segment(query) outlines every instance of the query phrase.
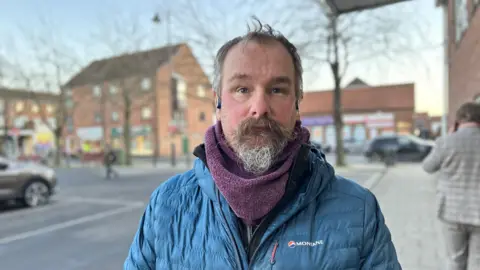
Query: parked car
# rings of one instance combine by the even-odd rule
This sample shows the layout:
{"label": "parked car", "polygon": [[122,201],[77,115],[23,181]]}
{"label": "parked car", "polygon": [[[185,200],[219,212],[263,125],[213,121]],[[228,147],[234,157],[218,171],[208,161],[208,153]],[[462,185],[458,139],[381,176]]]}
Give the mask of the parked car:
{"label": "parked car", "polygon": [[30,162],[21,162],[10,160],[0,156],[0,202],[15,200],[29,207],[33,207],[49,203],[50,198],[55,192],[57,188],[57,178],[54,170],[43,165]]}
{"label": "parked car", "polygon": [[331,146],[327,144],[323,145],[317,142],[310,142],[313,146],[320,150],[324,153],[330,153],[331,151]]}
{"label": "parked car", "polygon": [[383,136],[379,136],[371,140],[364,151],[364,155],[370,162],[383,160],[385,151],[390,150],[394,152],[397,161],[406,161],[421,162],[429,153],[434,145],[434,141],[425,140],[412,135],[387,135]]}
{"label": "parked car", "polygon": [[365,141],[361,141],[357,140],[354,138],[344,139],[344,149],[345,153],[360,155],[362,154],[363,150],[365,147]]}

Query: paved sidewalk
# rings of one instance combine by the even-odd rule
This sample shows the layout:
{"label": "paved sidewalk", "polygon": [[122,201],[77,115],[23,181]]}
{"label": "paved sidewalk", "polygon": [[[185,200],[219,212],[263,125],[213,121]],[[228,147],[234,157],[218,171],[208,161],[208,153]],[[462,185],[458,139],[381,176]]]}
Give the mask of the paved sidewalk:
{"label": "paved sidewalk", "polygon": [[419,164],[400,164],[395,167],[390,169],[377,185],[372,188],[378,199],[385,216],[387,224],[391,230],[393,241],[396,247],[400,262],[404,270],[442,270],[444,265],[443,260],[444,254],[444,243],[440,228],[440,222],[436,219],[435,177],[427,174],[422,170]]}

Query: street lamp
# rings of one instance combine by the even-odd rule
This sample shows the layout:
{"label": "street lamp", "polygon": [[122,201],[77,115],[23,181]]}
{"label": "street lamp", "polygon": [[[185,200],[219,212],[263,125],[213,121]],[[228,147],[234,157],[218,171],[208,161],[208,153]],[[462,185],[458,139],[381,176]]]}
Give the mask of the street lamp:
{"label": "street lamp", "polygon": [[[154,108],[155,114],[153,118],[154,120],[154,128],[155,132],[154,137],[155,143],[154,156],[153,160],[154,166],[156,166],[159,154],[159,123],[158,101],[157,86],[156,84],[157,80],[155,80],[154,103]],[[167,10],[165,18],[165,22],[167,39],[167,44],[166,44],[168,52],[167,51],[168,57],[167,55],[168,63],[168,84],[171,88],[173,69],[173,62],[171,59],[172,52],[171,43],[171,31],[170,15],[170,11]],[[163,21],[160,15],[157,11],[152,18],[152,22],[155,24],[159,24]],[[172,165],[176,164],[175,163],[174,157],[175,153],[172,153]],[[175,149],[174,145],[171,145],[172,151]]]}

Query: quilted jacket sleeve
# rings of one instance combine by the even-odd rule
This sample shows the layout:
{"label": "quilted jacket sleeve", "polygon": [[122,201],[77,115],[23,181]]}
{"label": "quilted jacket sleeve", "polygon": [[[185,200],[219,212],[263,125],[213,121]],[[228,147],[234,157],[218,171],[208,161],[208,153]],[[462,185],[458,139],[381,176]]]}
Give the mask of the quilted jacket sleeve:
{"label": "quilted jacket sleeve", "polygon": [[154,220],[154,205],[156,192],[155,191],[150,200],[140,221],[139,227],[136,233],[132,244],[131,245],[127,258],[124,264],[124,270],[151,270],[155,269],[155,259],[156,257],[154,245],[155,238],[155,234],[153,226]]}
{"label": "quilted jacket sleeve", "polygon": [[428,173],[434,173],[440,170],[441,166],[444,161],[444,141],[442,137],[437,140],[435,145],[432,149],[428,156],[423,160],[422,166],[424,170]]}
{"label": "quilted jacket sleeve", "polygon": [[385,223],[385,220],[377,201],[374,195],[370,192],[369,192],[365,201],[364,240],[364,248],[362,254],[362,262],[361,270],[401,270],[402,268],[398,260],[395,248],[391,238],[391,235],[389,230]]}

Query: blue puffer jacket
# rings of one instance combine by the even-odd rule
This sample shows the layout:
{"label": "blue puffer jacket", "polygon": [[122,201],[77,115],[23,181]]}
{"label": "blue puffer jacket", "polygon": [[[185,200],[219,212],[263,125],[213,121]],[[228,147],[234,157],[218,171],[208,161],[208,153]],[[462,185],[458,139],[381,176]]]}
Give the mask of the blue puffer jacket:
{"label": "blue puffer jacket", "polygon": [[216,188],[208,169],[200,159],[196,160],[193,170],[169,179],[154,192],[142,218],[137,232],[124,265],[124,269],[193,269],[197,270],[206,269],[260,269],[356,269],[375,270],[402,269],[398,261],[390,233],[384,222],[384,218],[373,194],[356,183],[335,175],[333,169],[315,149],[307,152],[307,161],[309,166],[308,177],[288,206],[276,215],[259,240],[258,247],[249,261],[239,233],[239,222],[223,197]]}

